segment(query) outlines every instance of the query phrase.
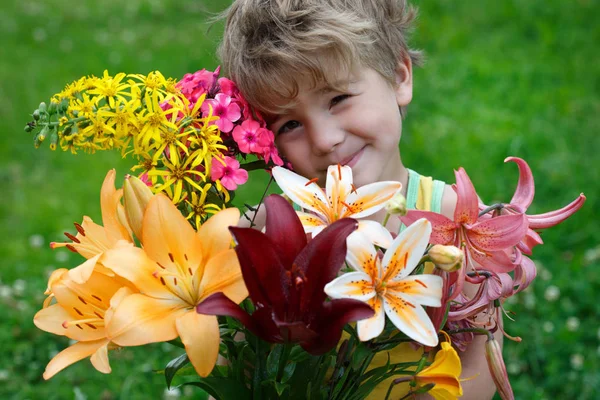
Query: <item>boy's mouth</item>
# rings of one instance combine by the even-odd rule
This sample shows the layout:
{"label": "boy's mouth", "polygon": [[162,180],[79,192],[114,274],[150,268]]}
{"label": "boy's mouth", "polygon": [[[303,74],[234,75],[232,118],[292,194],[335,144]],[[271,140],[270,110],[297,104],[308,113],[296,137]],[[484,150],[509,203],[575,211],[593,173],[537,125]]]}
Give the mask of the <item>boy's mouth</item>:
{"label": "boy's mouth", "polygon": [[343,166],[348,166],[351,168],[353,168],[359,160],[362,155],[364,151],[364,147],[357,152],[342,160],[340,163]]}

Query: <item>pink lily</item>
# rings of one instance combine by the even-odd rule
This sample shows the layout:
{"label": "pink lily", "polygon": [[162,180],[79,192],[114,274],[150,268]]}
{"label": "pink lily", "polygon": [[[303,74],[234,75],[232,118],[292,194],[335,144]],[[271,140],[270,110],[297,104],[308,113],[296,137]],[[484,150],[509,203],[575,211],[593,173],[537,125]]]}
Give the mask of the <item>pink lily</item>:
{"label": "pink lily", "polygon": [[[527,215],[527,219],[529,223],[526,237],[518,244],[518,248],[524,253],[530,255],[533,247],[543,243],[541,237],[535,230],[550,228],[564,221],[582,207],[586,199],[585,195],[581,194],[573,202],[560,209],[542,214],[534,215]],[[512,161],[516,163],[519,169],[519,178],[516,190],[509,204],[505,205],[502,211],[507,214],[511,214],[525,212],[531,204],[533,200],[535,191],[534,179],[530,167],[523,159],[515,157],[507,157],[504,162]]]}
{"label": "pink lily", "polygon": [[458,198],[453,220],[435,212],[412,210],[408,211],[407,215],[401,218],[402,222],[408,226],[420,218],[426,218],[432,223],[433,229],[430,242],[435,244],[452,245],[461,248],[465,251],[465,264],[468,268],[461,268],[456,274],[456,285],[450,299],[454,299],[461,291],[469,267],[475,270],[485,269],[495,273],[506,273],[514,270],[520,261],[520,253],[516,253],[513,248],[524,238],[527,231],[527,219],[524,214],[516,214],[499,216],[494,218],[480,219],[479,214],[479,199],[472,183],[465,170],[461,167],[455,174],[457,183],[455,187]]}

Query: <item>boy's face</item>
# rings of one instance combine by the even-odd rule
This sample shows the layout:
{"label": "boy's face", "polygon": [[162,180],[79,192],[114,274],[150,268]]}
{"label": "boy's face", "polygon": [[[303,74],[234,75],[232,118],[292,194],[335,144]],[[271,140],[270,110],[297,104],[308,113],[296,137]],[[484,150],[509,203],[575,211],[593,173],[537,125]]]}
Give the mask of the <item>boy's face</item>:
{"label": "boy's face", "polygon": [[292,164],[295,171],[309,179],[318,178],[321,186],[325,186],[327,167],[333,164],[340,164],[352,167],[355,185],[359,187],[377,181],[392,180],[399,181],[402,167],[399,150],[402,122],[399,106],[406,106],[412,98],[412,78],[409,60],[408,65],[401,64],[398,69],[396,89],[375,70],[368,68],[362,68],[351,77],[344,92],[335,91],[326,87],[311,88],[308,82],[300,85],[300,91],[292,107],[284,114],[271,117],[269,127],[275,133],[277,147]]}

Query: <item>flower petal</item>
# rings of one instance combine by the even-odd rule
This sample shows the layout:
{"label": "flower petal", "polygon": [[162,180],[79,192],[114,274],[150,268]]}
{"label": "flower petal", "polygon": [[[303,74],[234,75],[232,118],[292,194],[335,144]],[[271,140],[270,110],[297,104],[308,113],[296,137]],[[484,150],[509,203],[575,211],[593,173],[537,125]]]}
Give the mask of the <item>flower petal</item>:
{"label": "flower petal", "polygon": [[306,277],[301,288],[301,296],[300,313],[305,316],[309,311],[320,308],[326,296],[323,290],[324,286],[335,278],[343,264],[347,253],[346,240],[347,236],[357,228],[357,223],[354,219],[345,218],[335,222],[327,227],[316,237],[310,241],[296,258],[295,265],[298,271]]}
{"label": "flower petal", "polygon": [[210,259],[205,267],[205,271],[200,284],[199,295],[202,298],[216,292],[222,292],[229,298],[238,304],[248,296],[248,291],[245,285],[237,256],[234,250],[230,249],[222,252],[216,255]]}
{"label": "flower petal", "polygon": [[237,244],[235,250],[239,260],[244,281],[248,289],[250,297],[254,304],[272,305],[278,314],[282,310],[289,298],[290,279],[286,274],[286,266],[282,265],[277,250],[271,240],[263,233],[251,228],[243,228],[231,227],[230,229]]}
{"label": "flower petal", "polygon": [[36,326],[40,329],[54,334],[68,337],[75,340],[83,340],[87,341],[98,340],[106,337],[105,329],[90,329],[82,325],[85,329],[80,329],[74,325],[69,324],[65,329],[63,323],[70,322],[83,318],[79,316],[72,315],[59,304],[54,304],[37,312],[33,321]]}
{"label": "flower petal", "polygon": [[121,346],[134,346],[172,340],[178,336],[175,326],[176,319],[187,312],[181,300],[170,300],[158,299],[139,294],[131,294],[123,299],[112,315],[110,322],[106,327],[108,336],[112,341]]}
{"label": "flower petal", "polygon": [[387,250],[382,261],[382,265],[384,273],[382,280],[385,281],[402,279],[410,274],[416,267],[421,259],[428,244],[432,229],[431,223],[426,219],[422,218],[411,225],[397,236]]}
{"label": "flower petal", "polygon": [[110,342],[106,339],[91,341],[83,342],[78,342],[67,348],[56,355],[47,365],[43,375],[43,378],[47,380],[54,376],[57,373],[74,363],[90,356],[96,352],[100,348]]}
{"label": "flower petal", "polygon": [[254,333],[257,334],[256,327],[252,317],[237,304],[230,299],[221,292],[217,292],[203,300],[201,303],[196,306],[196,312],[200,314],[218,316],[229,316],[237,319],[245,326]]}
{"label": "flower petal", "polygon": [[374,315],[370,318],[361,320],[357,322],[357,330],[360,341],[365,341],[373,339],[379,336],[383,331],[385,324],[385,313],[383,309],[383,303],[381,298],[379,296],[371,298],[367,303],[374,311]]}
{"label": "flower petal", "polygon": [[106,374],[111,373],[111,368],[109,363],[108,354],[108,347],[109,341],[105,341],[107,342],[102,346],[92,355],[90,360],[95,369],[101,372]]}
{"label": "flower petal", "polygon": [[112,270],[120,276],[131,282],[144,294],[157,298],[168,299],[173,297],[172,293],[162,284],[159,279],[153,276],[154,272],[160,269],[156,262],[149,258],[145,251],[130,244],[124,244],[106,252],[102,256],[100,260],[103,265]]}
{"label": "flower petal", "polygon": [[198,374],[202,377],[208,376],[215,366],[218,357],[220,337],[218,321],[216,317],[212,316],[199,314],[193,309],[177,319],[176,324],[177,331],[181,340],[185,347],[187,355]]}
{"label": "flower petal", "polygon": [[457,202],[454,214],[454,220],[456,223],[467,224],[472,224],[477,220],[479,211],[479,203],[477,194],[471,180],[462,166],[458,171],[455,171],[456,183],[455,187],[457,195]]}
{"label": "flower petal", "polygon": [[89,259],[82,264],[68,271],[68,275],[70,279],[79,284],[84,284],[90,277],[99,259],[102,254],[100,253]]}
{"label": "flower petal", "polygon": [[303,227],[305,233],[313,233],[313,236],[317,236],[314,233],[317,228],[321,228],[319,231],[326,226],[327,226],[327,222],[322,219],[319,215],[311,213],[296,211],[297,216],[298,216]]}
{"label": "flower petal", "polygon": [[275,166],[272,170],[273,177],[283,192],[295,203],[306,209],[313,211],[327,218],[330,203],[322,189],[315,183],[309,183],[309,180],[297,174],[282,167]]}
{"label": "flower petal", "polygon": [[119,240],[123,240],[132,241],[131,237],[127,228],[122,225],[118,217],[118,207],[122,194],[122,190],[116,190],[114,185],[116,173],[115,169],[111,169],[107,174],[104,180],[101,190],[101,202],[102,218],[107,237],[111,242],[115,242]]}
{"label": "flower petal", "polygon": [[169,198],[159,192],[149,202],[143,219],[143,238],[144,250],[151,259],[159,263],[167,269],[176,271],[180,267],[176,265],[190,267],[195,274],[197,268],[202,265],[202,244],[193,228]]}
{"label": "flower petal", "polygon": [[214,255],[231,248],[232,237],[228,227],[237,225],[241,214],[237,208],[228,208],[217,213],[212,216],[199,227],[197,234],[202,250],[202,254],[205,261],[209,259]]}
{"label": "flower petal", "polygon": [[277,195],[270,195],[265,199],[266,215],[266,235],[269,237],[276,247],[283,265],[287,266],[291,266],[296,257],[306,245],[307,241],[305,232],[303,226],[291,204],[281,196]]}
{"label": "flower petal", "polygon": [[377,295],[370,276],[362,272],[352,272],[344,274],[325,285],[324,290],[328,296],[335,299],[344,298],[350,298],[364,302]]}
{"label": "flower petal", "polygon": [[431,274],[423,274],[421,275],[410,275],[399,281],[388,284],[388,289],[397,295],[401,295],[403,299],[413,304],[419,304],[432,307],[440,307],[441,303],[443,280],[440,276],[436,276]]}
{"label": "flower petal", "polygon": [[353,177],[351,168],[348,166],[342,166],[339,164],[329,166],[327,171],[326,186],[326,194],[331,205],[339,205],[343,202],[346,202],[346,197],[353,189]]}
{"label": "flower petal", "polygon": [[323,354],[330,350],[338,344],[340,340],[343,328],[347,323],[372,317],[374,312],[367,304],[353,299],[337,299],[322,304],[321,312],[317,318],[318,324],[318,336],[307,342],[300,343],[303,348],[311,354],[316,355]]}
{"label": "flower petal", "polygon": [[346,199],[346,203],[352,208],[345,213],[344,217],[361,218],[371,215],[382,209],[390,199],[400,192],[402,186],[400,182],[388,181],[382,181],[369,184],[361,187],[350,193]]}
{"label": "flower petal", "polygon": [[509,157],[504,160],[504,162],[514,161],[517,165],[519,170],[519,178],[516,190],[510,202],[510,204],[518,206],[525,210],[530,206],[533,200],[535,192],[535,188],[533,175],[529,166],[523,159],[515,157]]}
{"label": "flower petal", "polygon": [[367,220],[359,220],[358,223],[358,228],[356,232],[360,232],[364,235],[375,245],[386,249],[390,247],[393,240],[391,233],[383,226],[379,222],[375,221]]}
{"label": "flower petal", "polygon": [[385,312],[392,323],[401,331],[414,340],[426,346],[435,347],[438,343],[438,338],[437,333],[429,317],[423,308],[419,305],[408,302],[399,295],[397,296],[388,292],[384,298],[383,304]]}
{"label": "flower petal", "polygon": [[467,235],[470,242],[478,248],[484,251],[500,251],[514,246],[522,240],[527,233],[528,225],[527,217],[523,214],[514,214],[512,215],[504,215],[481,221],[467,228]]}
{"label": "flower petal", "polygon": [[542,214],[534,215],[528,215],[529,225],[530,229],[545,229],[557,225],[569,217],[582,207],[586,199],[585,195],[580,194],[579,197],[569,204],[561,209]]}
{"label": "flower petal", "polygon": [[[482,252],[472,248],[468,248],[467,250],[471,258],[483,269],[496,273],[507,273],[513,271],[518,264],[514,262],[506,251]],[[459,273],[464,270],[464,268],[460,268]]]}
{"label": "flower petal", "polygon": [[363,272],[373,279],[377,279],[381,277],[380,265],[381,265],[377,252],[377,250],[369,239],[361,233],[355,231],[347,237],[347,250],[346,261],[354,270]]}
{"label": "flower petal", "polygon": [[455,240],[457,227],[453,221],[441,214],[428,211],[408,210],[407,215],[400,218],[403,223],[408,227],[418,220],[425,217],[432,225],[432,233],[430,239],[430,243],[434,244],[453,245]]}

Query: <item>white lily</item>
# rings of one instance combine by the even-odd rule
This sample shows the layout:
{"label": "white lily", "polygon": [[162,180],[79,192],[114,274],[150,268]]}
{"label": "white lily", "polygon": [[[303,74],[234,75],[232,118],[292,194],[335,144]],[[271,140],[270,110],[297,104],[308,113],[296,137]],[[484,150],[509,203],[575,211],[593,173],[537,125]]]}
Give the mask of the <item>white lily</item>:
{"label": "white lily", "polygon": [[[333,165],[328,168],[325,191],[313,180],[309,180],[291,171],[281,167],[275,167],[272,171],[273,176],[280,188],[294,203],[311,212],[297,212],[305,231],[315,236],[330,224],[340,219],[348,217],[358,219],[371,215],[382,209],[390,199],[400,192],[402,186],[400,182],[387,181],[373,183],[357,188],[353,184],[352,170],[349,166]],[[361,232],[371,240],[375,245],[386,248],[390,245],[392,238],[388,230],[376,221],[360,220],[357,232]]]}
{"label": "white lily", "polygon": [[325,286],[325,291],[332,299],[348,298],[367,302],[375,311],[374,317],[356,322],[360,341],[370,340],[380,335],[384,328],[386,315],[397,328],[412,339],[424,345],[432,347],[438,345],[438,336],[433,324],[422,306],[440,307],[442,294],[442,278],[431,274],[409,275],[418,265],[428,244],[432,229],[430,222],[425,219],[420,219],[411,225],[396,238],[386,252],[382,260],[378,257],[376,248],[365,238],[358,235],[351,236],[347,239],[348,249],[347,263],[357,271],[342,275]]}

